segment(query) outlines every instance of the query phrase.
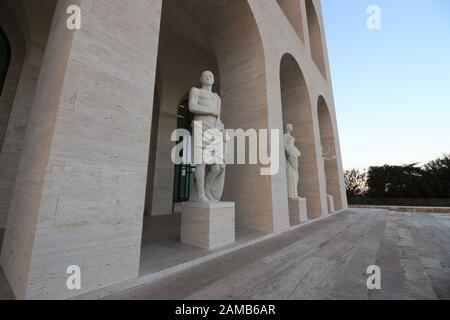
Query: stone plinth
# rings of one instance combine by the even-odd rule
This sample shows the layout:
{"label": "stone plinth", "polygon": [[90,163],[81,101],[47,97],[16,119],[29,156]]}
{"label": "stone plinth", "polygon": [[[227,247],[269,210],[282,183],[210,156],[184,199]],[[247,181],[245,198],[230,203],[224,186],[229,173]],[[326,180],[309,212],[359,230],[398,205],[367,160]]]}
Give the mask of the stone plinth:
{"label": "stone plinth", "polygon": [[181,232],[181,241],[182,243],[210,250],[212,250],[235,242],[235,203],[229,202],[210,203],[188,202],[183,205],[182,213]]}
{"label": "stone plinth", "polygon": [[290,225],[293,226],[298,225],[308,220],[307,209],[307,200],[303,198],[300,198],[296,199],[289,199],[289,207]]}
{"label": "stone plinth", "polygon": [[330,195],[327,195],[327,198],[328,210],[330,214],[336,213],[335,212],[334,197]]}

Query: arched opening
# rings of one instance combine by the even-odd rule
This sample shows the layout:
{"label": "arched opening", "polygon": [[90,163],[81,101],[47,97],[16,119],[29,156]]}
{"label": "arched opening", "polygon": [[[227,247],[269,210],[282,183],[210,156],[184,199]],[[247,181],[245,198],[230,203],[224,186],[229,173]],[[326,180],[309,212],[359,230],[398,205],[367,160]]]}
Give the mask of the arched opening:
{"label": "arched opening", "polygon": [[174,210],[174,192],[175,172],[171,157],[171,152],[175,143],[171,141],[172,132],[178,128],[179,112],[180,106],[192,86],[198,85],[201,73],[205,70],[211,70],[216,76],[216,84],[213,90],[220,91],[220,80],[216,58],[206,35],[198,23],[184,8],[181,1],[167,0],[163,2],[158,58],[158,87],[157,93],[158,101],[154,108],[151,144],[153,148],[150,156],[154,158],[154,166],[149,168],[149,174],[153,176],[152,188],[148,188],[147,197],[151,199],[147,203],[151,202],[147,214],[151,216],[171,215]]}
{"label": "arched opening", "polygon": [[283,120],[284,124],[292,124],[294,129],[293,135],[296,140],[296,146],[302,153],[299,165],[299,173],[300,177],[299,184],[299,196],[307,199],[308,217],[311,219],[318,218],[322,215],[318,172],[312,110],[308,89],[302,72],[296,60],[289,54],[285,54],[281,61],[280,71],[281,89]]}
{"label": "arched opening", "polygon": [[307,20],[310,44],[312,59],[316,64],[324,78],[327,78],[327,71],[325,62],[323,41],[320,23],[318,18],[316,9],[312,0],[306,0],[306,4]]}
{"label": "arched opening", "polygon": [[1,27],[0,28],[0,97],[1,95],[3,90],[4,82],[6,78],[9,67],[10,62],[11,52],[10,45],[6,35]]}
{"label": "arched opening", "polygon": [[342,195],[340,188],[340,180],[338,162],[335,140],[336,129],[333,124],[330,112],[327,104],[324,98],[320,95],[318,102],[318,115],[319,121],[321,142],[324,161],[323,160],[326,179],[327,194],[333,196],[334,206],[334,210],[340,210],[343,208]]}
{"label": "arched opening", "polygon": [[302,15],[301,8],[301,0],[276,0],[286,17],[289,21],[296,32],[301,41],[304,42],[304,32]]}
{"label": "arched opening", "polygon": [[[222,100],[222,113],[221,118],[227,129],[240,128],[267,128],[268,122],[264,59],[261,39],[250,6],[246,1],[163,0],[158,57],[158,90],[154,108],[149,167],[149,176],[147,190],[141,256],[141,274],[148,274],[190,260],[194,256],[203,253],[180,243],[181,202],[187,198],[193,182],[192,166],[177,167],[172,163],[171,152],[176,143],[170,140],[173,131],[178,128],[189,129],[190,124],[186,101],[188,93],[193,86],[200,87],[200,75],[206,70],[212,71],[215,77],[213,91],[219,94]],[[223,200],[236,202],[236,226],[240,229],[255,229],[261,231],[270,231],[273,227],[270,193],[270,178],[260,176],[259,166],[228,166]],[[256,192],[248,192],[249,183],[256,186]]]}

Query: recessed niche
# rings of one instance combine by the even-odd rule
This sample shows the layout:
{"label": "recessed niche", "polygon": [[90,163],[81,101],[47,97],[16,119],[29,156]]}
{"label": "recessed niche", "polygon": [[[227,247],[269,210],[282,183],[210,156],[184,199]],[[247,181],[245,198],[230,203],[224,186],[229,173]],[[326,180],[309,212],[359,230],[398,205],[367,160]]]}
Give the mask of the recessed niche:
{"label": "recessed niche", "polygon": [[315,6],[312,0],[306,0],[306,7],[309,37],[310,42],[311,52],[312,58],[318,67],[323,76],[326,78],[327,74],[324,55],[324,50],[322,34],[320,25]]}
{"label": "recessed niche", "polygon": [[304,31],[301,10],[301,0],[277,0],[277,2],[294,29],[298,35],[301,41],[304,42]]}

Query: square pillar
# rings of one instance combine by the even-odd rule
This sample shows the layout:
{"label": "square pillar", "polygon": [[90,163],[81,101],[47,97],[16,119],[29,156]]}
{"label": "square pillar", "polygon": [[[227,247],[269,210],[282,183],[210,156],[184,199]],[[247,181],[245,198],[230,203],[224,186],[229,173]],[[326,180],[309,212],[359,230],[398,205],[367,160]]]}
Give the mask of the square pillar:
{"label": "square pillar", "polygon": [[335,213],[335,208],[334,197],[331,195],[327,195],[327,201],[329,214],[331,214]]}
{"label": "square pillar", "polygon": [[[18,299],[66,299],[138,277],[152,110],[162,0],[136,0],[132,2],[117,0],[59,0],[57,5],[33,103],[24,149],[19,166],[0,262],[10,286]],[[81,9],[81,30],[72,31],[67,29],[66,22],[69,16],[66,12],[69,5],[79,5]],[[81,272],[81,290],[70,290],[66,284],[70,274],[66,273],[70,266],[78,266]]]}
{"label": "square pillar", "polygon": [[289,199],[289,206],[290,224],[291,226],[295,226],[305,222],[308,220],[307,204],[307,200],[303,198],[299,198],[297,199]]}

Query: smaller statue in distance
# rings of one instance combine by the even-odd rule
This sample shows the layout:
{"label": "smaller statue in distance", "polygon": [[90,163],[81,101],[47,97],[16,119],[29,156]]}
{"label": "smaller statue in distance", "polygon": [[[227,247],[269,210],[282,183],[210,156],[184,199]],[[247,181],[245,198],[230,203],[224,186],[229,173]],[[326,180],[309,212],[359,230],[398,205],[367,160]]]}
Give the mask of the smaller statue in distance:
{"label": "smaller statue in distance", "polygon": [[295,145],[295,139],[292,135],[293,131],[293,124],[287,124],[285,130],[285,145],[287,165],[286,164],[287,171],[288,193],[288,197],[291,199],[298,199],[299,197],[298,193],[299,175],[299,160],[301,156],[301,152],[299,151]]}

